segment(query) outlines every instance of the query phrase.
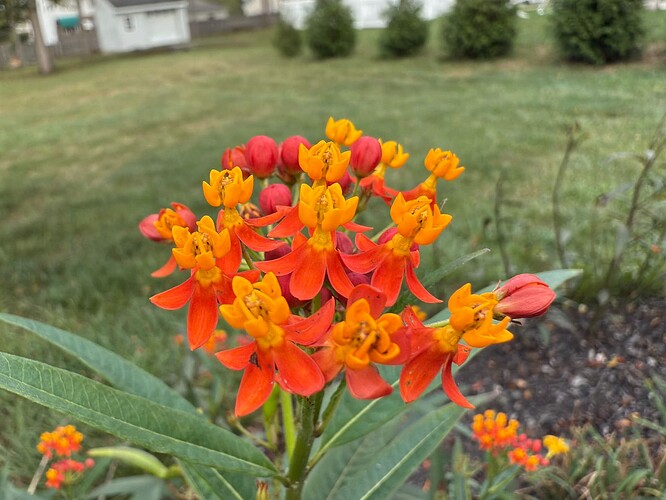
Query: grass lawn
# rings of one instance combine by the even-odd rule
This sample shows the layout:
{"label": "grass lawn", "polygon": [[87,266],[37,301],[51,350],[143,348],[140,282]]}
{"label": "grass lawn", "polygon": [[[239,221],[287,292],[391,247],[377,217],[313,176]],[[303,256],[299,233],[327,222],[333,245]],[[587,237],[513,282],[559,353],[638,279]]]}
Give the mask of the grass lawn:
{"label": "grass lawn", "polygon": [[[439,186],[454,220],[433,252],[424,251],[424,267],[434,259],[444,262],[486,246],[497,248],[493,223],[496,180],[503,172],[510,245],[517,269],[534,272],[556,267],[552,240],[550,194],[565,143],[563,127],[577,120],[589,136],[572,159],[563,195],[567,222],[573,232],[583,229],[596,196],[638,174],[632,165],[601,161],[615,151],[642,151],[666,107],[666,13],[650,13],[650,42],[662,44],[645,61],[595,68],[559,64],[551,48],[545,18],[520,19],[521,34],[514,57],[490,62],[455,62],[442,59],[434,25],[429,48],[419,57],[398,61],[377,59],[376,31],[362,32],[355,56],[320,63],[305,56],[291,60],[280,59],[269,43],[273,32],[241,33],[204,40],[198,47],[184,51],[57,61],[58,73],[44,79],[32,68],[0,73],[0,254],[0,310],[35,318],[80,333],[112,349],[172,383],[177,377],[177,352],[170,339],[184,328],[184,315],[157,310],[146,298],[179,282],[180,275],[157,281],[148,275],[165,261],[169,252],[143,239],[136,227],[142,217],[176,200],[187,204],[198,214],[209,213],[199,187],[226,147],[245,142],[252,135],[267,134],[279,141],[292,134],[321,139],[327,117],[347,117],[370,135],[400,141],[413,156],[409,167],[386,181],[399,188],[411,188],[423,177],[422,159],[431,146],[454,150],[468,169],[455,183]],[[39,462],[33,447],[41,431],[54,427],[62,418],[7,394],[0,394],[0,463],[7,458],[23,478]],[[9,332],[2,326],[2,350],[78,369],[25,332]],[[503,277],[498,251],[468,265],[458,278],[484,283]]]}

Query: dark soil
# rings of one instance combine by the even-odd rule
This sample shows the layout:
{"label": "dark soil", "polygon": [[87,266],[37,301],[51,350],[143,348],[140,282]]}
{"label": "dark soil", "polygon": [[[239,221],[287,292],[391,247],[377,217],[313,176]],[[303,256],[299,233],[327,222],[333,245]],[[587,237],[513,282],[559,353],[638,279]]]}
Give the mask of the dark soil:
{"label": "dark soil", "polygon": [[650,399],[646,380],[654,376],[666,379],[666,300],[652,300],[613,307],[594,326],[594,313],[583,306],[551,310],[546,317],[534,319],[524,325],[511,328],[516,338],[511,342],[486,348],[457,375],[456,379],[464,394],[469,395],[496,390],[499,395],[485,407],[501,411],[520,421],[522,430],[532,437],[554,434],[570,438],[572,427],[590,424],[604,435],[632,427],[631,416],[637,415],[654,422],[660,422],[658,411]]}

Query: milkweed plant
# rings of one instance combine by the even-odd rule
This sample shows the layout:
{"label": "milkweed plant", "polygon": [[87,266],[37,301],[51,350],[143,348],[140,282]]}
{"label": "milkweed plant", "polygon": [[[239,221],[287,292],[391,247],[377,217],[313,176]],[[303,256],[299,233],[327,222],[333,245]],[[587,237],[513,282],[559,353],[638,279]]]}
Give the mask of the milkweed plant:
{"label": "milkweed plant", "polygon": [[[202,180],[202,193],[212,213],[198,216],[184,203],[174,203],[142,219],[138,226],[145,238],[171,246],[166,263],[151,274],[158,279],[178,272],[183,282],[149,298],[155,306],[168,310],[187,308],[186,334],[179,339],[192,350],[204,349],[228,370],[240,372],[232,419],[237,425],[209,420],[192,403],[158,379],[103,348],[70,333],[17,316],[0,314],[1,321],[26,328],[82,361],[110,384],[105,384],[35,361],[0,352],[0,386],[149,450],[173,456],[188,487],[200,498],[322,498],[330,493],[332,498],[384,498],[397,491],[451,430],[466,410],[484,401],[484,396],[465,397],[457,385],[453,373],[479,350],[514,338],[509,328],[521,319],[544,315],[555,298],[554,288],[570,276],[564,271],[541,275],[520,274],[479,292],[466,283],[451,294],[441,312],[427,322],[418,305],[444,303],[427,288],[433,281],[418,275],[422,247],[433,244],[454,220],[440,205],[442,185],[455,181],[465,170],[455,153],[437,148],[425,154],[422,182],[406,192],[391,188],[386,178],[396,170],[410,168],[410,177],[418,176],[401,144],[366,135],[347,119],[328,119],[324,139],[316,142],[294,135],[279,144],[268,136],[256,136],[223,152],[220,165]],[[370,208],[385,227],[378,229],[360,223],[357,216]],[[55,469],[48,477],[52,485],[63,483],[66,474]],[[489,427],[477,421],[480,443]],[[443,276],[443,270],[431,270],[432,276]]]}

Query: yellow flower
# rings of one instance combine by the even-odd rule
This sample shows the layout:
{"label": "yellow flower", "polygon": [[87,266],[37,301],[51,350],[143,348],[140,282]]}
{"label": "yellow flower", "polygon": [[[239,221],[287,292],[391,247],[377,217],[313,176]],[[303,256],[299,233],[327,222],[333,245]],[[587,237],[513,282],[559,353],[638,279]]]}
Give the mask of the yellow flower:
{"label": "yellow flower", "polygon": [[549,458],[555,455],[568,453],[569,449],[569,446],[564,439],[558,437],[553,435],[548,435],[543,438],[543,442],[544,446],[548,449],[547,458]]}
{"label": "yellow flower", "polygon": [[219,171],[214,169],[210,171],[210,183],[203,181],[203,192],[207,201],[211,206],[216,207],[223,205],[227,208],[234,208],[240,203],[247,203],[252,195],[253,189],[253,175],[244,180],[242,171],[239,166],[232,169]]}
{"label": "yellow flower", "polygon": [[300,201],[298,208],[299,218],[306,227],[313,229],[319,226],[323,230],[328,232],[337,230],[341,226],[351,221],[355,215],[359,197],[353,197],[348,200],[345,199],[339,184],[335,183],[329,186],[323,185],[315,187],[311,187],[306,184],[301,184]]}
{"label": "yellow flower", "polygon": [[449,214],[441,214],[437,206],[431,208],[431,201],[427,196],[422,196],[414,200],[406,201],[401,193],[399,193],[393,203],[390,210],[390,215],[393,221],[397,226],[398,234],[409,241],[408,249],[412,242],[422,245],[433,243],[445,227],[449,224],[452,218]]}
{"label": "yellow flower", "polygon": [[352,144],[362,136],[362,130],[357,130],[352,122],[347,119],[334,120],[333,117],[329,117],[327,122],[325,131],[328,138],[338,144],[348,146]]}
{"label": "yellow flower", "polygon": [[198,266],[202,270],[207,271],[216,266],[216,259],[223,257],[230,251],[230,238],[227,228],[220,233],[216,232],[215,224],[209,216],[205,216],[197,222],[198,231],[191,233],[187,227],[173,226],[173,236],[176,247],[172,251],[174,258],[180,267],[184,269],[191,269]]}
{"label": "yellow flower", "polygon": [[442,178],[448,181],[452,181],[462,174],[465,168],[461,166],[459,168],[459,159],[455,154],[450,151],[443,151],[439,148],[435,149],[430,149],[424,161],[425,166],[432,174],[438,178]]}
{"label": "yellow flower", "polygon": [[324,180],[330,183],[334,183],[341,179],[347,169],[351,154],[350,150],[342,153],[336,143],[332,142],[327,142],[322,140],[308,149],[303,143],[299,147],[299,163],[303,171],[305,171],[312,180],[324,184]]}
{"label": "yellow flower", "polygon": [[380,140],[382,151],[381,163],[392,168],[401,168],[410,156],[408,153],[404,153],[403,146],[394,141],[383,142]]}

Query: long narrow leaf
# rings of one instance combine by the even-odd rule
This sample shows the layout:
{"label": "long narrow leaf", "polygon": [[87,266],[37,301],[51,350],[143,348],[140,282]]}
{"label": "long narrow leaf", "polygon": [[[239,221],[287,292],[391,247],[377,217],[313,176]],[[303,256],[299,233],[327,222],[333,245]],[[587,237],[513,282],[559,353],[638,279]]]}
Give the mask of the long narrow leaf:
{"label": "long narrow leaf", "polygon": [[92,426],[155,452],[170,454],[196,463],[258,476],[269,476],[275,473],[274,465],[259,450],[239,437],[192,414],[160,405],[146,399],[114,389],[74,373],[35,361],[5,353],[0,353],[0,388],[19,395],[37,403],[68,414],[74,418]]}
{"label": "long narrow leaf", "polygon": [[77,359],[103,377],[113,386],[124,391],[134,394],[164,405],[194,413],[196,411],[193,405],[158,378],[138,367],[115,353],[79,336],[37,321],[9,314],[0,313],[0,321],[26,329]]}
{"label": "long narrow leaf", "polygon": [[373,459],[368,461],[362,466],[357,468],[355,473],[338,493],[338,498],[373,499],[385,499],[390,497],[437,447],[442,440],[450,432],[466,410],[452,403],[450,403],[435,411],[423,417],[407,427],[390,441],[384,448],[373,455]]}
{"label": "long narrow leaf", "polygon": [[254,480],[248,476],[236,473],[225,475],[214,469],[207,467],[186,462],[187,461],[179,461],[181,469],[188,483],[194,490],[200,498],[208,500],[242,500],[256,496],[256,486]]}

